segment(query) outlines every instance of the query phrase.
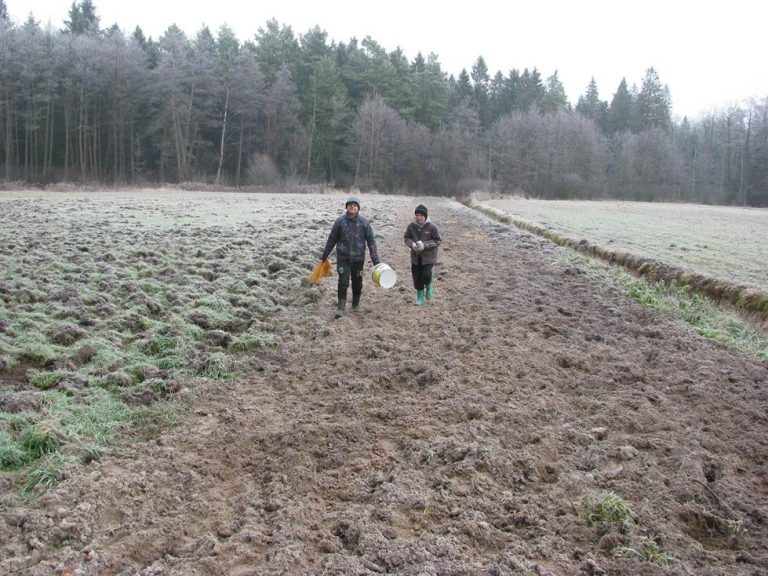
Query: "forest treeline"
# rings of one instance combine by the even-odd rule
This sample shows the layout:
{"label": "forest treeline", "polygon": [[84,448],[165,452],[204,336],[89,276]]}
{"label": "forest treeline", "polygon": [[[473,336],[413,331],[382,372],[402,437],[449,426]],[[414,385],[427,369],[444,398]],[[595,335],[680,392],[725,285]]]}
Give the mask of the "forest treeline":
{"label": "forest treeline", "polygon": [[32,14],[22,25],[10,21],[5,0],[0,0],[0,174],[4,180],[43,184],[62,182],[145,185],[194,181],[232,186],[314,183],[398,193],[461,196],[475,190],[550,198],[607,198],[768,206],[768,97],[691,119],[672,120],[670,91],[653,68],[647,69],[639,87],[622,80],[609,101],[601,100],[594,79],[575,104],[570,103],[556,72],[544,79],[537,69],[490,74],[482,56],[455,77],[444,72],[435,53],[410,59],[399,49],[389,52],[371,38],[335,43],[318,26],[298,36],[290,28],[271,19],[251,39],[242,43],[226,25],[213,33],[205,26],[192,38],[173,25],[158,39],[147,38],[139,27],[128,35],[116,25],[102,29],[92,0],[73,2],[62,30],[41,27]]}

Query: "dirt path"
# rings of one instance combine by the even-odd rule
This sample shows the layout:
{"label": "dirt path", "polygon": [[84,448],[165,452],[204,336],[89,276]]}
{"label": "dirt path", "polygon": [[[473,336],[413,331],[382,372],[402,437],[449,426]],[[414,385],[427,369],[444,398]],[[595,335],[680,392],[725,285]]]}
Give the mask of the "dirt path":
{"label": "dirt path", "polygon": [[[292,308],[274,320],[282,346],[263,358],[264,370],[247,379],[208,385],[175,428],[150,441],[127,438],[111,455],[79,471],[37,502],[4,510],[0,530],[0,573],[10,574],[552,574],[768,574],[768,516],[768,367],[699,337],[610,290],[590,282],[577,268],[549,264],[545,254],[557,249],[546,242],[495,224],[454,202],[432,200],[429,211],[445,238],[433,301],[416,308],[400,232],[388,234],[379,241],[381,254],[401,275],[397,287],[385,292],[366,279],[362,312],[333,320],[334,278],[323,280],[320,302],[308,309]],[[609,491],[619,494],[632,508],[635,527],[589,526],[578,513],[584,497]],[[655,551],[673,557],[669,566],[647,560]],[[410,216],[406,209],[395,217],[404,227]]]}

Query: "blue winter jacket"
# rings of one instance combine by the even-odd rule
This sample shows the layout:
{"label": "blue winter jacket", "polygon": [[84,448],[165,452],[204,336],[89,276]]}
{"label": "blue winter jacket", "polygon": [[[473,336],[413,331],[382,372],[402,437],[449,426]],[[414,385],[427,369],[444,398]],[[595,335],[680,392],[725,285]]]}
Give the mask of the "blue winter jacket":
{"label": "blue winter jacket", "polygon": [[321,257],[322,261],[327,259],[335,245],[337,261],[348,262],[364,262],[366,243],[370,252],[371,260],[376,264],[380,261],[371,225],[364,217],[357,215],[353,218],[349,218],[344,214],[335,220]]}

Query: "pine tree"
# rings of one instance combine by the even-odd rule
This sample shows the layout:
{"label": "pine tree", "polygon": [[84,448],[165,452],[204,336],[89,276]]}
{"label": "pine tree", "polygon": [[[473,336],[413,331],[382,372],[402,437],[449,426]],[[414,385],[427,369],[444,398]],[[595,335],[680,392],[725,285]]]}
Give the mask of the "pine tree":
{"label": "pine tree", "polygon": [[64,22],[66,32],[76,35],[81,34],[99,34],[99,18],[96,14],[96,10],[95,6],[91,0],[82,0],[79,4],[73,1],[68,12],[69,19]]}
{"label": "pine tree", "polygon": [[301,106],[295,85],[288,66],[284,65],[275,78],[274,82],[268,87],[265,102],[266,130],[267,137],[265,150],[283,175],[295,175],[299,173],[303,164],[300,155],[300,149],[305,136],[305,132],[299,117]]}
{"label": "pine tree", "polygon": [[535,67],[531,72],[526,68],[520,78],[519,103],[519,109],[524,112],[540,108],[546,90],[541,80],[540,74]]}
{"label": "pine tree", "polygon": [[367,51],[368,62],[365,73],[365,95],[372,95],[376,94],[381,95],[388,103],[397,100],[397,95],[402,89],[397,71],[393,65],[389,55],[375,40],[368,36],[362,42],[362,46]]}
{"label": "pine tree", "polygon": [[608,103],[600,100],[597,84],[593,76],[584,95],[580,96],[574,111],[592,120],[605,132],[606,127],[606,118],[608,107]]}
{"label": "pine tree", "polygon": [[490,126],[491,120],[489,85],[490,79],[487,66],[482,56],[479,56],[473,66],[471,76],[473,83],[473,104],[475,109],[478,113],[482,126],[486,128]]}
{"label": "pine tree", "polygon": [[607,124],[609,133],[614,133],[627,131],[631,129],[633,125],[634,112],[635,106],[635,98],[628,89],[626,79],[623,78],[620,83],[614,95],[607,113]]}
{"label": "pine tree", "polygon": [[566,111],[570,110],[570,106],[568,102],[564,87],[558,77],[558,73],[556,70],[554,74],[547,79],[545,92],[542,97],[540,106],[543,113],[553,113],[559,111]]}
{"label": "pine tree", "polygon": [[266,29],[260,27],[255,38],[256,42],[253,48],[256,58],[268,84],[274,82],[278,73],[284,66],[288,66],[295,81],[297,72],[300,48],[298,43],[290,26],[282,26],[274,19],[270,19],[266,24]]}
{"label": "pine tree", "polygon": [[134,41],[138,43],[145,55],[147,64],[147,69],[152,70],[156,67],[160,56],[160,50],[158,42],[151,38],[147,39],[144,34],[141,28],[137,26],[131,36]]}
{"label": "pine tree", "polygon": [[197,133],[197,124],[193,122],[195,106],[195,79],[193,74],[192,45],[182,30],[175,25],[171,25],[159,40],[160,58],[157,68],[153,72],[156,111],[155,130],[156,143],[159,154],[159,175],[160,181],[174,180],[179,182],[187,180],[191,174],[191,166]]}
{"label": "pine tree", "polygon": [[216,183],[221,183],[224,164],[231,138],[232,113],[231,111],[234,98],[235,85],[240,71],[237,67],[239,61],[240,45],[232,29],[227,26],[221,26],[216,42],[216,80],[220,87],[218,107],[220,126],[220,134],[218,150],[219,154],[217,166]]}
{"label": "pine tree", "polygon": [[309,80],[309,88],[305,96],[305,108],[309,145],[307,153],[306,173],[308,180],[321,175],[325,182],[331,182],[335,177],[335,163],[339,160],[337,146],[343,137],[344,117],[347,112],[347,97],[346,88],[342,82],[334,60],[329,56],[325,56],[316,63]]}
{"label": "pine tree", "polygon": [[390,104],[399,115],[405,119],[413,120],[415,110],[413,89],[414,83],[410,73],[410,66],[407,58],[400,47],[398,47],[388,55],[390,63],[394,72],[397,88],[391,100]]}
{"label": "pine tree", "polygon": [[505,81],[503,96],[503,109],[506,114],[520,109],[520,95],[522,83],[521,80],[521,76],[517,68],[510,71],[508,78]]}
{"label": "pine tree", "polygon": [[639,129],[660,128],[668,131],[671,127],[671,100],[668,87],[662,84],[658,74],[653,67],[646,71],[636,103],[636,112]]}
{"label": "pine tree", "polygon": [[456,99],[454,106],[464,103],[468,103],[472,101],[473,93],[473,88],[471,83],[470,76],[465,69],[462,69],[458,77],[456,84],[456,92],[454,96]]}
{"label": "pine tree", "polygon": [[433,131],[437,130],[443,123],[447,107],[448,97],[448,86],[445,79],[445,75],[435,54],[430,53],[426,63],[420,53],[416,58],[411,68],[412,91],[414,105],[413,120]]}

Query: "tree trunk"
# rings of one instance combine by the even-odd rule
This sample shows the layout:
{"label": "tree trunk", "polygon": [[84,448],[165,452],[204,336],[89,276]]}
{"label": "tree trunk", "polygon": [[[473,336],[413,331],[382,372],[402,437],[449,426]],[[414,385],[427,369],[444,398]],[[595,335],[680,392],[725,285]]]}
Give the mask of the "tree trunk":
{"label": "tree trunk", "polygon": [[[268,158],[272,158],[271,152],[272,148],[271,139],[271,115],[268,111],[266,115],[265,138],[265,152]],[[274,157],[273,160],[277,160]]]}
{"label": "tree trunk", "polygon": [[132,121],[130,124],[130,138],[129,142],[130,164],[129,168],[130,170],[130,180],[132,183],[135,182],[136,176],[136,153],[139,148],[136,144],[136,140],[134,124]]}
{"label": "tree trunk", "polygon": [[120,154],[119,147],[120,137],[119,139],[118,118],[117,105],[113,102],[112,121],[112,162],[113,184],[116,184],[119,180],[120,176],[119,172],[119,160]]}
{"label": "tree trunk", "polygon": [[71,98],[71,92],[68,88],[65,90],[64,103],[64,180],[69,181],[70,150],[70,142],[71,120],[72,109]]}
{"label": "tree trunk", "polygon": [[78,132],[78,147],[81,178],[81,182],[85,182],[87,166],[86,167],[87,157],[86,111],[84,86],[81,86],[80,95],[80,110]]}
{"label": "tree trunk", "polygon": [[5,170],[4,177],[7,181],[12,179],[12,149],[13,145],[12,138],[12,126],[11,103],[9,99],[9,92],[7,84],[4,87],[5,117]]}
{"label": "tree trunk", "polygon": [[488,143],[488,191],[490,192],[492,189],[492,169],[493,165],[492,161],[493,149],[492,145],[493,143],[491,138],[489,136]]}
{"label": "tree trunk", "polygon": [[196,86],[194,80],[190,87],[190,91],[184,128],[182,134],[183,138],[182,143],[184,145],[184,167],[185,179],[189,177],[189,171],[190,165],[193,155],[197,133],[192,134],[193,130],[192,125],[192,120]]}
{"label": "tree trunk", "polygon": [[360,132],[360,139],[357,158],[355,173],[352,186],[355,187],[357,186],[361,162],[363,148],[364,144],[365,124],[365,118],[364,115],[361,119],[362,126]]}
{"label": "tree trunk", "polygon": [[747,177],[745,173],[748,169],[749,164],[749,151],[751,127],[752,112],[752,108],[750,107],[744,146],[741,157],[740,170],[739,193],[740,203],[743,207],[747,205],[746,188]]}
{"label": "tree trunk", "polygon": [[180,124],[176,107],[176,100],[175,91],[172,91],[171,101],[173,128],[173,133],[174,145],[176,153],[177,179],[180,183],[185,177],[185,163],[184,159],[185,147],[182,142],[182,130]]}
{"label": "tree trunk", "polygon": [[308,182],[310,181],[311,171],[311,159],[316,123],[317,85],[317,81],[315,77],[313,77],[313,104],[312,117],[310,122],[310,126],[308,142],[307,161],[306,169],[307,168],[306,176]]}
{"label": "tree trunk", "polygon": [[694,147],[691,170],[690,200],[696,202],[696,173],[697,163],[698,149],[698,145],[695,145]]}
{"label": "tree trunk", "polygon": [[241,182],[241,173],[243,153],[244,135],[244,127],[243,125],[244,121],[241,114],[240,118],[241,118],[239,129],[239,136],[238,149],[236,171],[236,185],[240,186]]}
{"label": "tree trunk", "polygon": [[216,183],[219,184],[221,179],[222,168],[224,160],[225,142],[228,116],[229,88],[226,88],[225,101],[223,114],[221,135],[220,142],[220,148],[218,168],[216,179]]}
{"label": "tree trunk", "polygon": [[47,115],[48,119],[46,133],[46,146],[44,168],[44,177],[48,177],[53,167],[54,134],[55,130],[55,108],[52,104],[50,94],[49,95],[47,106],[48,108]]}

